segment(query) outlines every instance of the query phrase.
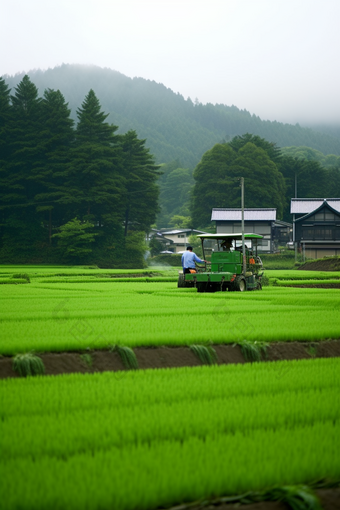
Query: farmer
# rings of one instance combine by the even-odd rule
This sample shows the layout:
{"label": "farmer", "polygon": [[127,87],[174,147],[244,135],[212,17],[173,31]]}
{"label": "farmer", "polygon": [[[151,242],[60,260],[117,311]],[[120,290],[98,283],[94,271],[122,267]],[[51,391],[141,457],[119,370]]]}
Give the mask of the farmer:
{"label": "farmer", "polygon": [[183,253],[181,261],[182,261],[183,272],[184,274],[192,272],[196,272],[195,269],[195,262],[204,263],[208,262],[197,257],[197,256],[192,250],[194,249],[190,246],[188,246],[186,252]]}
{"label": "farmer", "polygon": [[232,246],[232,240],[228,239],[227,239],[223,241],[221,245],[223,251],[230,251],[230,250]]}

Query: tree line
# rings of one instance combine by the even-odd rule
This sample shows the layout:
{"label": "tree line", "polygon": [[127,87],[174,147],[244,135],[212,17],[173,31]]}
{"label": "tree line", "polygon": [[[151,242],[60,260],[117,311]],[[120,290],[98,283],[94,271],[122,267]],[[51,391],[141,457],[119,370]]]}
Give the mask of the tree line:
{"label": "tree line", "polygon": [[286,152],[280,149],[277,145],[258,136],[247,133],[242,136],[236,136],[229,143],[216,144],[204,154],[201,161],[195,169],[193,175],[195,182],[192,192],[191,206],[192,224],[197,228],[205,228],[210,225],[211,212],[212,208],[237,208],[241,206],[239,177],[243,176],[245,180],[245,207],[277,207],[277,218],[288,222],[292,221],[290,210],[290,199],[296,196],[302,198],[331,198],[340,197],[340,158],[328,158],[328,166],[324,167],[317,159],[308,159],[302,156],[307,151],[300,151],[295,147]]}
{"label": "tree line", "polygon": [[58,90],[46,89],[41,98],[35,85],[26,74],[15,88],[13,96],[4,79],[0,79],[0,261],[5,263],[24,262],[96,261],[102,265],[141,265],[145,249],[144,243],[145,233],[155,220],[158,209],[159,189],[157,181],[160,173],[153,156],[134,130],[130,130],[124,135],[117,134],[118,127],[107,122],[108,114],[104,113],[95,93],[91,88],[77,112],[77,122],[76,126],[63,94]]}

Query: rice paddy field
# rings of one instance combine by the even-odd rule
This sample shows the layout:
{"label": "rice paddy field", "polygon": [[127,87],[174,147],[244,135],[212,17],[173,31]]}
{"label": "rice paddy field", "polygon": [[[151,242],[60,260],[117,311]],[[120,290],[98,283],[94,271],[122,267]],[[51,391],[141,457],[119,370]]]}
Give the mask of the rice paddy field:
{"label": "rice paddy field", "polygon": [[[271,342],[299,340],[314,341],[340,337],[340,289],[294,288],[294,282],[309,281],[316,282],[339,281],[339,273],[312,273],[306,278],[303,271],[269,271],[269,278],[275,285],[265,286],[261,292],[198,294],[195,289],[178,289],[176,285],[178,272],[172,270],[153,272],[154,276],[122,277],[120,272],[109,273],[105,270],[40,268],[25,269],[31,283],[19,285],[1,285],[1,326],[0,354],[9,355],[32,350],[54,352],[69,350],[99,349],[118,344],[127,346],[184,345],[196,343],[232,343],[242,340]],[[8,268],[1,268],[4,279],[23,274],[21,268],[12,269],[12,276]],[[288,286],[282,287],[282,281]]]}
{"label": "rice paddy field", "polygon": [[[307,360],[114,372],[0,379],[0,479],[1,509],[149,509],[166,508],[190,502],[272,490],[277,487],[291,486],[291,491],[326,480],[337,486],[340,480],[340,411],[339,406],[340,358],[311,359]],[[86,268],[1,266],[0,271],[0,355],[7,356],[28,352],[55,352],[106,348],[112,345],[149,347],[249,342],[318,341],[340,338],[340,290],[336,288],[313,288],[316,282],[340,282],[339,273],[302,271],[267,271],[269,284],[260,292],[202,294],[193,289],[177,288],[177,270],[160,268],[131,271],[114,271]]]}

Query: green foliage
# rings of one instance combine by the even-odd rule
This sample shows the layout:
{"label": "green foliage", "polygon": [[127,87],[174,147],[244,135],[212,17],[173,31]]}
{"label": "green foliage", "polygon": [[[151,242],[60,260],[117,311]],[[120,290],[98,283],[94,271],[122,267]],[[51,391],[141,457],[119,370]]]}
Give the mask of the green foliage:
{"label": "green foliage", "polygon": [[74,219],[65,224],[60,227],[60,233],[52,235],[53,238],[58,238],[58,245],[65,250],[65,253],[72,258],[81,259],[92,252],[92,248],[90,247],[90,243],[93,243],[98,233],[93,232],[94,225],[86,221],[83,222],[75,217]]}
{"label": "green foliage", "polygon": [[192,344],[190,348],[201,362],[202,364],[207,365],[212,365],[217,363],[217,356],[216,352],[214,348],[210,346]]}
{"label": "green foliage", "polygon": [[144,256],[147,249],[147,246],[145,240],[145,236],[144,232],[136,231],[129,231],[127,237],[125,237],[125,250],[124,257],[126,262],[130,263],[130,267],[145,267],[146,265]]}
{"label": "green foliage", "polygon": [[299,147],[293,146],[289,147],[283,147],[282,150],[283,155],[289,156],[293,158],[297,158],[301,160],[313,161],[318,161],[324,168],[329,167],[340,167],[340,157],[333,154],[324,155],[320,150],[313,149],[312,147],[301,146]]}
{"label": "green foliage", "polygon": [[187,216],[175,215],[171,217],[169,222],[169,226],[172,227],[180,229],[190,228],[192,224],[191,216]]}
{"label": "green foliage", "polygon": [[157,255],[162,251],[163,251],[163,244],[158,240],[156,236],[152,236],[149,242],[149,248],[151,256],[153,257]]}
{"label": "green foliage", "polygon": [[159,167],[154,163],[154,159],[148,148],[145,147],[146,140],[139,140],[136,131],[130,130],[124,135],[120,137],[120,146],[122,150],[125,184],[125,200],[124,207],[125,235],[127,235],[128,230],[133,228],[137,230],[148,231],[151,224],[155,221],[158,210],[158,204],[159,188],[157,182],[160,172],[158,171]]}
{"label": "green foliage", "polygon": [[[201,226],[208,224],[211,216],[211,208],[216,207],[234,207],[238,208],[241,206],[240,177],[245,177],[245,201],[246,207],[276,207],[279,219],[282,216],[285,202],[285,183],[282,175],[274,161],[272,161],[265,150],[249,141],[236,151],[232,146],[233,141],[228,144],[218,144],[205,153],[194,172],[195,184],[193,192],[192,215],[194,223]],[[269,142],[262,140],[264,144]]]}
{"label": "green foliage", "polygon": [[202,259],[203,255],[201,239],[199,238],[195,235],[190,235],[189,238],[189,242],[193,249],[193,252],[196,253],[197,256]]}
{"label": "green foliage", "polygon": [[267,350],[268,344],[261,342],[257,341],[251,342],[253,341],[242,340],[239,344],[242,353],[246,361],[262,361],[263,357],[267,357]]}
{"label": "green foliage", "polygon": [[[108,115],[104,113],[94,91],[90,89],[77,113],[78,123],[74,130],[69,108],[61,92],[49,88],[45,90],[43,98],[39,98],[36,86],[26,74],[16,88],[14,97],[9,95],[8,87],[2,79],[0,85],[0,132],[2,136],[0,144],[0,260],[7,262],[54,262],[69,258],[76,262],[90,259],[103,266],[116,267],[123,264],[142,267],[144,263],[140,251],[141,243],[126,256],[124,235],[130,230],[143,234],[154,221],[158,210],[158,169],[150,152],[145,146],[145,140],[139,140],[135,131],[129,131],[123,136],[115,134],[118,128],[106,122]],[[88,230],[79,234],[80,225]]]}
{"label": "green foliage", "polygon": [[191,191],[194,184],[193,173],[192,169],[181,168],[178,160],[161,166],[161,174],[159,179],[160,193],[160,199],[161,209],[157,219],[157,224],[159,228],[179,224],[185,226],[177,228],[191,227],[190,210]]}
{"label": "green foliage", "polygon": [[281,153],[281,149],[275,144],[277,143],[269,142],[257,135],[253,135],[249,133],[247,133],[241,136],[235,136],[229,143],[235,152],[239,152],[246,144],[251,143],[257,147],[262,149],[266,152],[268,156],[274,163],[279,164],[282,157]]}
{"label": "green foliage", "polygon": [[120,357],[125,368],[131,370],[136,370],[139,368],[138,363],[138,361],[134,352],[131,348],[126,346],[116,345],[114,348],[118,353]]}
{"label": "green foliage", "polygon": [[38,356],[32,352],[28,352],[23,354],[17,354],[13,359],[13,368],[19,375],[24,377],[28,376],[41,375],[45,373],[45,368],[42,359]]}
{"label": "green foliage", "polygon": [[[290,206],[290,198],[295,196],[295,181],[297,184],[297,196],[306,198],[325,197],[333,197],[337,187],[340,192],[340,171],[337,171],[338,175],[338,183],[335,175],[332,185],[329,176],[329,171],[323,168],[319,162],[315,160],[308,160],[284,156],[280,163],[280,170],[284,177],[286,188],[286,193],[287,199],[283,217],[284,221],[291,221]],[[335,187],[333,190],[330,184]]]}
{"label": "green foliage", "polygon": [[166,254],[159,254],[151,259],[149,262],[153,265],[159,265],[161,266],[166,265],[174,267],[182,267],[181,264],[181,259],[182,255],[180,254],[172,254],[174,255]]}

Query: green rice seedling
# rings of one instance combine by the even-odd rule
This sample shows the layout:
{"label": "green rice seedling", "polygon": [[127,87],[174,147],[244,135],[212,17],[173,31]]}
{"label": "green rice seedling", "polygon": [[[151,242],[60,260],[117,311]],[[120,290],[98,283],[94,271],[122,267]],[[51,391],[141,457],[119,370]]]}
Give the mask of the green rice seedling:
{"label": "green rice seedling", "polygon": [[315,358],[317,353],[317,347],[313,345],[311,345],[306,349],[309,355],[313,358]]}
{"label": "green rice seedling", "polygon": [[261,361],[263,358],[263,356],[267,358],[267,350],[268,344],[261,342],[256,341],[252,342],[244,340],[238,344],[244,357],[246,361]]}
{"label": "green rice seedling", "polygon": [[317,497],[309,487],[305,485],[299,485],[297,486],[284,486],[275,488],[271,490],[264,494],[264,499],[269,500],[277,500],[287,504],[289,508],[291,508],[294,510],[322,510],[319,499]]}
{"label": "green rice seedling", "polygon": [[118,353],[125,367],[126,368],[135,370],[139,368],[137,359],[133,349],[130,348],[126,346],[122,346],[116,345],[115,349]]}
{"label": "green rice seedling", "polygon": [[11,285],[18,284],[24,284],[29,283],[26,279],[20,278],[1,278],[0,280],[0,284],[7,284]]}
{"label": "green rice seedling", "polygon": [[33,352],[26,352],[28,353],[18,354],[13,358],[13,368],[19,375],[24,377],[29,376],[40,375],[45,373],[45,368],[42,359],[34,354]]}
{"label": "green rice seedling", "polygon": [[208,365],[212,365],[217,363],[217,355],[215,349],[210,346],[198,345],[195,344],[190,346],[190,348],[202,363],[203,364]]}
{"label": "green rice seedling", "polygon": [[91,355],[92,354],[86,353],[80,355],[81,360],[86,364],[88,368],[91,368],[93,364],[93,359]]}
{"label": "green rice seedling", "polygon": [[269,283],[270,281],[268,276],[264,274],[261,278],[261,282],[262,286],[269,286]]}
{"label": "green rice seedling", "polygon": [[30,278],[28,274],[26,273],[14,273],[12,276],[13,279],[25,279],[29,284],[30,282]]}
{"label": "green rice seedling", "polygon": [[[306,485],[299,486],[287,486],[277,487],[264,491],[249,491],[243,494],[232,496],[221,497],[205,502],[206,505],[210,504],[216,506],[223,504],[240,504],[245,505],[267,501],[281,501],[286,504],[293,510],[322,510],[319,499],[313,491],[312,488]],[[181,506],[182,510],[188,510],[193,507],[191,502],[190,504]]]}

